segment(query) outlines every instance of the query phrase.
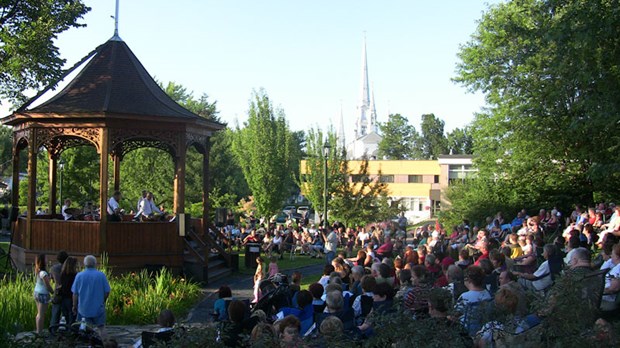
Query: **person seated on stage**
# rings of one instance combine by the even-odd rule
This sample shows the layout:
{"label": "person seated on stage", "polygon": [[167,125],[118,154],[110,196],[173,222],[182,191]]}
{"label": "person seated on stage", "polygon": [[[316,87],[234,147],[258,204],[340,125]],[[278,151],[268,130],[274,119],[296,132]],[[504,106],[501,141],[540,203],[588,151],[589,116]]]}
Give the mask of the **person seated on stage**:
{"label": "person seated on stage", "polygon": [[122,221],[122,216],[124,212],[121,208],[119,204],[122,196],[120,191],[115,191],[112,197],[107,201],[107,207],[108,221],[114,222],[118,222]]}
{"label": "person seated on stage", "polygon": [[65,199],[64,204],[61,209],[61,214],[62,214],[65,221],[70,220],[75,220],[75,216],[73,214],[69,214],[72,209],[71,207],[70,209],[71,203],[72,203],[70,199]]}
{"label": "person seated on stage", "polygon": [[148,192],[146,198],[141,201],[139,209],[134,219],[140,219],[143,221],[154,221],[162,219],[164,215],[160,209],[156,205],[153,200],[153,194],[150,192]]}

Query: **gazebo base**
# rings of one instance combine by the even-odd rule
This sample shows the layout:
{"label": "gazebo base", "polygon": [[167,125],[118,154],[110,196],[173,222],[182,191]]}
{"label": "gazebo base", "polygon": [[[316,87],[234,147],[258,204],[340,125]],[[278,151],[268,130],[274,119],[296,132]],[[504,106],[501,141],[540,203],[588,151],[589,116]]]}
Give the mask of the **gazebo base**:
{"label": "gazebo base", "polygon": [[[77,257],[80,264],[84,255],[92,254],[96,256],[100,264],[104,263],[111,268],[114,273],[140,270],[145,268],[154,270],[164,266],[175,273],[181,272],[184,259],[184,246],[183,237],[179,236],[178,223],[162,222],[151,222],[147,223],[131,222],[108,222],[104,239],[101,235],[99,222],[32,219],[31,235],[26,237],[26,220],[22,218],[14,226],[14,238],[11,251],[12,257],[18,270],[27,271],[31,269],[37,254],[47,254],[47,260],[53,263],[58,252],[64,250],[71,256]],[[105,243],[105,247],[101,248],[101,243]]]}

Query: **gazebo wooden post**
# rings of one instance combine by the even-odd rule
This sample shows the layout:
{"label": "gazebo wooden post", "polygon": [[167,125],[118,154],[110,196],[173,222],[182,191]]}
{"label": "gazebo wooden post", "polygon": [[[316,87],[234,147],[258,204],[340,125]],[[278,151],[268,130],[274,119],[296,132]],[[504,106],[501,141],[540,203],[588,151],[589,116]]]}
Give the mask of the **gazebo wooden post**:
{"label": "gazebo wooden post", "polygon": [[184,213],[185,209],[184,205],[185,201],[185,172],[187,147],[184,135],[178,147],[178,152],[174,162],[175,162],[174,192],[174,205],[173,209],[175,214],[180,214]]}
{"label": "gazebo wooden post", "polygon": [[100,143],[100,218],[100,233],[99,252],[102,253],[107,250],[107,213],[108,191],[108,175],[109,137],[109,130],[105,127],[101,129]]}
{"label": "gazebo wooden post", "polygon": [[[209,214],[210,206],[209,193],[210,189],[209,184],[209,164],[210,142],[210,137],[207,137],[204,145],[203,162],[203,202],[202,222],[203,232],[205,236],[209,236]],[[208,248],[205,248],[205,267],[207,267],[209,259],[209,252]]]}
{"label": "gazebo wooden post", "polygon": [[[50,189],[49,202],[49,211],[52,216],[56,214],[57,192],[56,190],[57,186],[57,155],[53,155],[52,153],[49,153],[49,185]],[[59,198],[62,200],[62,197]]]}
{"label": "gazebo wooden post", "polygon": [[27,206],[26,229],[25,244],[27,248],[31,248],[31,242],[32,220],[36,210],[36,190],[37,162],[37,157],[36,134],[34,129],[31,129],[30,139],[28,143],[28,189]]}
{"label": "gazebo wooden post", "polygon": [[12,207],[17,208],[19,205],[19,173],[20,161],[19,159],[20,155],[20,151],[18,145],[19,144],[15,144],[13,149],[12,168],[12,186],[11,190],[12,200]]}
{"label": "gazebo wooden post", "polygon": [[113,154],[112,156],[114,164],[114,191],[120,191],[120,155],[118,154]]}

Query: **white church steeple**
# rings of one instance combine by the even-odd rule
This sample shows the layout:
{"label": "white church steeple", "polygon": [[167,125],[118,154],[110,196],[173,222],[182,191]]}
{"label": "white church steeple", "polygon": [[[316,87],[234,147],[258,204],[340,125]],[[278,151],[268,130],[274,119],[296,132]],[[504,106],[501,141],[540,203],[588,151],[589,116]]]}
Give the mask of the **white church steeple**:
{"label": "white church steeple", "polygon": [[369,133],[368,127],[370,115],[370,96],[368,76],[367,58],[366,49],[366,37],[364,36],[363,48],[362,53],[362,67],[361,88],[360,103],[358,106],[358,116],[356,124],[355,137],[359,138]]}

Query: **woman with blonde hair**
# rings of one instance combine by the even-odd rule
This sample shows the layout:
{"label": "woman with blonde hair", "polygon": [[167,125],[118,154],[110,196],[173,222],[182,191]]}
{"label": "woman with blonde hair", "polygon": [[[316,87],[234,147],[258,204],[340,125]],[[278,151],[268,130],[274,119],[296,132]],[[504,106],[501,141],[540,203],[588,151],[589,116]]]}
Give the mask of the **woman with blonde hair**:
{"label": "woman with blonde hair", "polygon": [[34,297],[37,309],[36,322],[36,332],[39,333],[44,329],[45,317],[53,290],[50,284],[50,277],[46,270],[46,261],[45,254],[39,254],[35,259],[35,270],[36,280],[34,292]]}

